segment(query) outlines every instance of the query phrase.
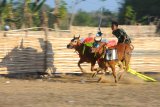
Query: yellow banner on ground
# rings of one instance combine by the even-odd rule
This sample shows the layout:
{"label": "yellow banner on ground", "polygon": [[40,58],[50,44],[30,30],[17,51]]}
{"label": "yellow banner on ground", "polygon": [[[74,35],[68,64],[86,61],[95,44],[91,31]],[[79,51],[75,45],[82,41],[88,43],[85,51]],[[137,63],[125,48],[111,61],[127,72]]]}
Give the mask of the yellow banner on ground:
{"label": "yellow banner on ground", "polygon": [[157,80],[155,79],[140,73],[139,73],[136,71],[130,68],[129,68],[128,72],[129,72],[134,75],[135,75],[144,80],[147,81],[157,82]]}

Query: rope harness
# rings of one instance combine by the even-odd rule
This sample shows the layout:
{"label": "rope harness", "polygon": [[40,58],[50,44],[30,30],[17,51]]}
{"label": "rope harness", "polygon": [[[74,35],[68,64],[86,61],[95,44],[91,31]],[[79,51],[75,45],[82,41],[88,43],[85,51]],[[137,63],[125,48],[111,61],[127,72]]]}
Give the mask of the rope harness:
{"label": "rope harness", "polygon": [[[106,49],[109,48],[104,45],[106,44],[103,45],[98,47],[97,50],[99,52],[101,48],[103,48],[102,52],[103,50],[103,53],[99,59],[98,60],[102,58],[105,58],[106,53]],[[95,52],[95,56],[93,57],[96,57],[97,53],[97,52]]]}

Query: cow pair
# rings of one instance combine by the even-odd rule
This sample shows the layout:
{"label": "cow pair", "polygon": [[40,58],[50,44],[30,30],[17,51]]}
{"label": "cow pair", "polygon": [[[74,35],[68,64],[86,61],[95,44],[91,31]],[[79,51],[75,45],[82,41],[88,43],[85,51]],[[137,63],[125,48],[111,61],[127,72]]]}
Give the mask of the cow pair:
{"label": "cow pair", "polygon": [[[103,71],[101,70],[107,71],[109,67],[111,68],[113,76],[114,76],[115,82],[117,82],[117,78],[115,70],[116,65],[118,64],[121,70],[122,69],[124,68],[125,71],[127,71],[129,67],[130,57],[131,59],[131,53],[133,49],[133,46],[129,44],[122,43],[115,45],[117,46],[110,47],[106,47],[106,43],[104,42],[97,42],[99,46],[97,47],[89,47],[85,45],[85,44],[81,42],[80,37],[80,36],[78,37],[73,37],[73,38],[67,46],[67,48],[72,49],[74,48],[76,52],[77,51],[78,52],[80,59],[78,62],[78,67],[82,70],[80,71],[85,72],[83,68],[82,68],[80,64],[84,62],[92,63],[91,64],[91,71],[97,71],[95,72]],[[115,49],[117,50],[117,54],[118,58],[117,60],[106,60],[106,50],[108,49]],[[97,62],[99,66],[99,68],[97,69],[94,68],[97,60]],[[122,75],[120,75],[119,79],[120,79]],[[85,46],[85,51],[84,49]]]}

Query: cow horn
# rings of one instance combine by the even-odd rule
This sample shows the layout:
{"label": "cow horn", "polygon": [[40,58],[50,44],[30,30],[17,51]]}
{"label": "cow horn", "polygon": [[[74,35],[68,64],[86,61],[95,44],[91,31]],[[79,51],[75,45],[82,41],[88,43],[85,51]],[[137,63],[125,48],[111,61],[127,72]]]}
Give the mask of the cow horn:
{"label": "cow horn", "polygon": [[74,35],[74,38],[80,38],[80,34],[76,34],[78,35]]}

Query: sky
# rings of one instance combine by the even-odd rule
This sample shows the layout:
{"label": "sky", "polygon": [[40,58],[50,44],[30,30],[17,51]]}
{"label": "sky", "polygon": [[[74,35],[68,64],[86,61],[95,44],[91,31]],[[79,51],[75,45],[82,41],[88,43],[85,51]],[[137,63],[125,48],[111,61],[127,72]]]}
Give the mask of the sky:
{"label": "sky", "polygon": [[[118,12],[118,10],[120,6],[120,4],[118,4],[124,0],[107,0],[104,2],[99,1],[101,0],[87,0],[85,1],[84,1],[75,6],[75,9],[76,11],[81,9],[89,12],[91,11],[95,11],[101,8],[102,7],[104,7],[109,10],[113,12]],[[66,0],[64,1],[68,4],[68,10],[71,11],[71,7],[70,9],[69,7],[72,6],[72,1],[77,1],[75,0]],[[46,0],[46,4],[51,5],[49,6],[54,7],[54,0]]]}

